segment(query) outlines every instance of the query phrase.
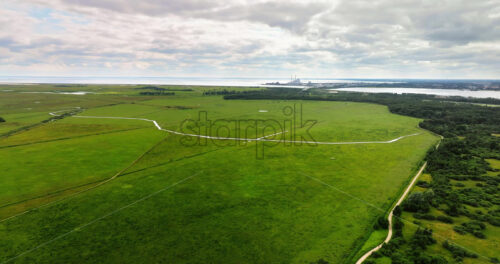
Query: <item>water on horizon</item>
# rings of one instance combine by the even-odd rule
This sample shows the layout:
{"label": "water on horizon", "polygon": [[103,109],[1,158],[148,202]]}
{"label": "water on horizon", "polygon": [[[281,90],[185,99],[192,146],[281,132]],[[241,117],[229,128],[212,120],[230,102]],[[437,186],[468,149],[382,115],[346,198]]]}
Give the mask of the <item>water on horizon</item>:
{"label": "water on horizon", "polygon": [[389,88],[367,87],[351,87],[347,88],[343,88],[331,89],[331,91],[343,91],[356,92],[379,93],[388,93],[401,94],[405,93],[416,94],[423,94],[445,96],[456,96],[478,98],[491,98],[500,99],[500,91],[476,90],[478,91],[469,90],[447,89],[441,89],[419,88]]}

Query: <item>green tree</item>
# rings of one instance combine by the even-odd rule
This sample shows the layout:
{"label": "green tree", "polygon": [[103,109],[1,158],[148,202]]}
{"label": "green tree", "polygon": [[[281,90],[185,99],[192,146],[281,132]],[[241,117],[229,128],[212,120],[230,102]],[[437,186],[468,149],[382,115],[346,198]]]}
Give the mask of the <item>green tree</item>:
{"label": "green tree", "polygon": [[411,194],[404,202],[402,206],[404,210],[408,211],[413,212],[427,213],[429,211],[430,207],[430,203],[434,195],[432,191],[432,190],[421,193],[423,192],[416,192]]}

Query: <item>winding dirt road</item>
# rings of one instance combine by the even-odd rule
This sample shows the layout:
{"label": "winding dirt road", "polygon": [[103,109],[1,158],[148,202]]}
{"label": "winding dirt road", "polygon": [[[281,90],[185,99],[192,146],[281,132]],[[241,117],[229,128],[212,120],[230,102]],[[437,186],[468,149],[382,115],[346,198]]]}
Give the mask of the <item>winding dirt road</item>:
{"label": "winding dirt road", "polygon": [[393,215],[394,209],[402,203],[402,202],[406,197],[414,185],[419,176],[421,175],[427,164],[427,162],[425,162],[418,172],[414,177],[400,198],[390,212],[387,219],[388,219],[389,224],[388,229],[388,234],[385,240],[380,244],[363,255],[356,263],[356,264],[360,264],[364,262],[372,253],[379,250],[384,244],[389,242],[392,237],[393,231]]}
{"label": "winding dirt road", "polygon": [[[328,142],[306,141],[299,141],[276,139],[266,139],[269,137],[281,134],[288,132],[286,131],[280,132],[265,136],[257,138],[250,138],[252,139],[244,138],[220,137],[210,136],[184,133],[172,130],[165,129],[160,126],[156,120],[147,119],[143,118],[119,117],[99,116],[85,116],[80,115],[76,116],[71,116],[77,118],[85,118],[108,119],[116,119],[135,120],[139,120],[143,121],[152,122],[155,127],[159,130],[165,131],[173,134],[194,137],[204,138],[218,140],[225,140],[248,141],[259,141],[272,142],[295,143],[308,144],[331,145],[358,144],[385,144],[392,143],[404,138],[414,136],[421,134],[422,133],[416,133],[408,135],[401,136],[397,138],[391,140],[383,141],[369,141],[347,142]],[[52,112],[51,115],[57,112]]]}

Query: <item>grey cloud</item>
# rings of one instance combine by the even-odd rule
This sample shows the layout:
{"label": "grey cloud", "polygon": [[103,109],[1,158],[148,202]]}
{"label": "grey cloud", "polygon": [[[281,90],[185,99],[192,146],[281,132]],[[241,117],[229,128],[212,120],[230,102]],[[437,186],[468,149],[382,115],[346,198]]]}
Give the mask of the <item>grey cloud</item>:
{"label": "grey cloud", "polygon": [[58,45],[62,43],[63,42],[59,40],[54,38],[48,37],[44,37],[32,40],[26,43],[23,43],[18,41],[13,38],[9,37],[2,37],[4,38],[0,38],[0,46],[8,49],[14,52],[21,52],[25,50],[34,49],[38,49],[49,46]]}
{"label": "grey cloud", "polygon": [[63,3],[76,6],[96,8],[100,8],[118,12],[133,13],[139,13],[147,15],[161,15],[173,13],[193,12],[194,11],[216,8],[220,6],[217,1],[201,0],[158,0],[136,1],[129,1],[125,2],[121,0],[62,0]]}
{"label": "grey cloud", "polygon": [[[338,4],[321,0],[312,2],[298,1],[262,1],[150,0],[138,1],[98,0],[25,0],[41,4],[54,10],[85,17],[90,23],[83,25],[69,22],[60,26],[67,31],[66,35],[36,31],[35,27],[30,29],[28,21],[21,27],[10,27],[16,19],[15,13],[0,20],[5,21],[0,34],[0,47],[8,49],[13,61],[25,62],[28,55],[41,62],[48,58],[55,62],[93,64],[146,62],[158,69],[162,67],[184,70],[226,68],[254,69],[265,74],[297,68],[305,70],[331,72],[356,72],[360,69],[377,70],[396,73],[431,72],[435,71],[452,72],[458,76],[476,66],[479,72],[498,73],[500,66],[500,6],[497,0],[443,0],[431,1],[409,0],[339,0]],[[27,29],[19,34],[20,29]]]}
{"label": "grey cloud", "polygon": [[214,12],[206,12],[199,14],[206,18],[210,18],[225,21],[234,21],[245,20],[263,23],[275,27],[279,27],[291,30],[297,32],[301,32],[305,30],[308,22],[310,21],[312,17],[320,13],[329,7],[329,4],[316,2],[308,3],[289,1],[291,2],[268,2],[245,5],[240,5],[228,7]]}
{"label": "grey cloud", "polygon": [[[336,7],[333,12],[322,17],[323,30],[330,31],[330,24],[352,27],[354,32],[358,31],[370,35],[377,35],[377,32],[371,31],[370,27],[377,25],[389,28],[393,26],[401,27],[400,33],[410,35],[414,38],[419,38],[435,42],[446,42],[450,45],[461,45],[476,41],[491,41],[500,39],[500,4],[495,0],[489,0],[467,1],[463,0],[449,1],[444,0],[438,1],[424,1],[412,0],[400,1],[378,0],[373,1],[355,0],[351,1],[344,1]],[[353,36],[353,32],[347,32],[345,37]],[[380,37],[391,37],[389,33]]]}
{"label": "grey cloud", "polygon": [[60,0],[57,2],[48,2],[55,6],[60,6],[64,5],[72,10],[78,11],[78,8],[87,8],[102,9],[120,13],[141,14],[153,16],[176,15],[197,18],[202,18],[220,21],[239,21],[243,20],[262,23],[274,27],[279,27],[298,32],[302,32],[313,16],[329,8],[332,4],[327,1],[318,2],[318,1],[309,2],[297,1],[268,1],[264,2],[250,1],[243,3],[240,1],[219,1],[197,0],[155,0],[129,1],[125,2],[120,0]]}
{"label": "grey cloud", "polygon": [[500,39],[500,17],[494,18],[487,16],[491,14],[488,6],[484,6],[482,10],[478,9],[467,10],[463,10],[452,12],[447,11],[427,13],[419,17],[414,18],[416,27],[425,38],[434,41],[442,41],[451,44],[465,44],[476,41],[488,41]]}

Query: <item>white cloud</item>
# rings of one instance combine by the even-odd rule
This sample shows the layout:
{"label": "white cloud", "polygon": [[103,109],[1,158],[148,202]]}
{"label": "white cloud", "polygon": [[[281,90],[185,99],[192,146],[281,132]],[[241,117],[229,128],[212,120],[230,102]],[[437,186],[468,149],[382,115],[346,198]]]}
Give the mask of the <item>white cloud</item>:
{"label": "white cloud", "polygon": [[287,76],[291,73],[314,77],[369,77],[498,78],[500,71],[500,6],[498,0],[463,1],[459,0],[420,1],[413,0],[397,1],[382,0],[368,1],[266,1],[150,0],[125,2],[117,0],[29,0],[22,3],[12,0],[7,0],[0,4],[0,71],[4,74],[27,75],[31,74],[70,75],[100,74],[121,75],[162,75],[247,76]]}

